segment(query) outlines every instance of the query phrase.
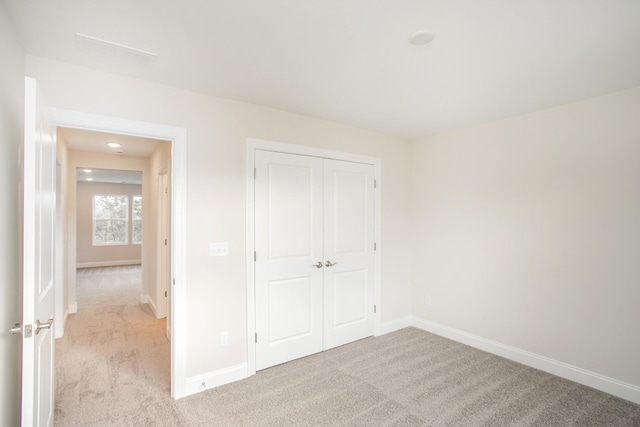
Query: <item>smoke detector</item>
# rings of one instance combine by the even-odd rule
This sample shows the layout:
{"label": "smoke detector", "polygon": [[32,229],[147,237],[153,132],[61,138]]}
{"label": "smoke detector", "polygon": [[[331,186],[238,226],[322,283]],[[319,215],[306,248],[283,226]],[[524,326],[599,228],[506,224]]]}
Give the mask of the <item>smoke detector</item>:
{"label": "smoke detector", "polygon": [[424,45],[430,43],[435,37],[435,32],[428,30],[419,30],[412,34],[409,39],[409,42],[414,45]]}

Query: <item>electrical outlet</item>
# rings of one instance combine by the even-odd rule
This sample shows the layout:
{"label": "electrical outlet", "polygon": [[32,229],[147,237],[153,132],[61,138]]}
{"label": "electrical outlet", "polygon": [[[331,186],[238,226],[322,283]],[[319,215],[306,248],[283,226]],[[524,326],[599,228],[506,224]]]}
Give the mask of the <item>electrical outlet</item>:
{"label": "electrical outlet", "polygon": [[220,341],[220,346],[227,346],[229,343],[229,333],[227,332],[221,332],[220,335],[219,339]]}
{"label": "electrical outlet", "polygon": [[430,306],[431,304],[431,296],[429,295],[425,295],[425,305]]}

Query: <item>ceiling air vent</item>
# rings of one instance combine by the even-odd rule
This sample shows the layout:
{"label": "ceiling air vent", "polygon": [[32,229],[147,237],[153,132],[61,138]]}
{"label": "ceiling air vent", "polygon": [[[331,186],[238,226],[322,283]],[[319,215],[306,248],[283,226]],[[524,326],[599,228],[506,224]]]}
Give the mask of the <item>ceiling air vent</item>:
{"label": "ceiling air vent", "polygon": [[130,47],[104,40],[76,32],[76,43],[79,50],[107,57],[141,65],[151,65],[156,61],[157,54]]}

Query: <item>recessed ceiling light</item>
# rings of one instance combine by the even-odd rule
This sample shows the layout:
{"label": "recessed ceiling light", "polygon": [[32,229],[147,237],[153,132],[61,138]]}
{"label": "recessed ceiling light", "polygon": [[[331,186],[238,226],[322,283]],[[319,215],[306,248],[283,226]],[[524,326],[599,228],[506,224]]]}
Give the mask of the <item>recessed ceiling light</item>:
{"label": "recessed ceiling light", "polygon": [[121,146],[119,143],[111,142],[106,144],[108,145],[108,146],[112,148],[117,148]]}
{"label": "recessed ceiling light", "polygon": [[91,173],[92,171],[92,169],[83,169],[83,172],[87,173]]}
{"label": "recessed ceiling light", "polygon": [[414,45],[424,45],[430,43],[435,37],[435,33],[430,30],[419,30],[411,35],[409,39],[410,43]]}
{"label": "recessed ceiling light", "polygon": [[90,178],[85,178],[86,181],[93,181],[93,178],[92,178],[88,177]]}

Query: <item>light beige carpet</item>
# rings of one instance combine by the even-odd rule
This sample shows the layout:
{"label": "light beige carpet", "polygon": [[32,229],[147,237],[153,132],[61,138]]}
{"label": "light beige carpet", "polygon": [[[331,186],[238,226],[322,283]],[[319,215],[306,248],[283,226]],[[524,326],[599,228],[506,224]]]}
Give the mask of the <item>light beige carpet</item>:
{"label": "light beige carpet", "polygon": [[169,346],[164,335],[164,322],[154,319],[147,307],[138,303],[134,271],[118,268],[113,276],[106,270],[90,269],[78,275],[79,313],[70,318],[65,337],[57,342],[57,367],[56,426],[110,425],[119,426],[412,426],[640,426],[640,405],[635,404],[413,328],[358,342],[265,370],[250,378],[176,401],[169,397]]}

